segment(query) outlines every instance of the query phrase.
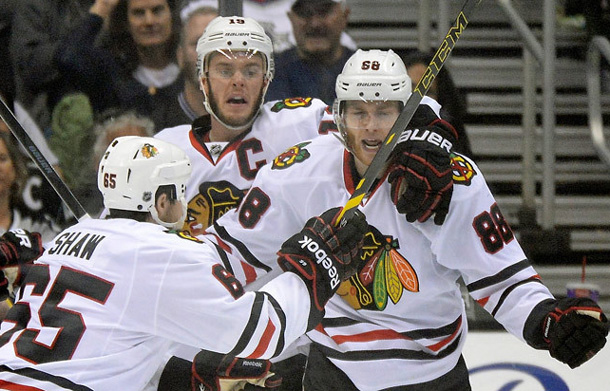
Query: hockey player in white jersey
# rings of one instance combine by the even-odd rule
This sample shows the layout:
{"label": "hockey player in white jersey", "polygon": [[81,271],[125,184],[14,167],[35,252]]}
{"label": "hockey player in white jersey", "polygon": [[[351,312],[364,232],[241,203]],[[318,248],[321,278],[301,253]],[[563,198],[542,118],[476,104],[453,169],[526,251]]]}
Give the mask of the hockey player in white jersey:
{"label": "hockey player in white jersey", "polygon": [[[230,17],[219,16],[209,23],[198,43],[197,48],[201,88],[205,97],[204,105],[211,115],[198,118],[192,124],[165,129],[154,136],[173,143],[187,152],[194,167],[193,173],[187,185],[188,213],[184,228],[195,235],[200,234],[219,217],[239,204],[259,169],[289,148],[301,141],[337,132],[330,109],[320,100],[307,97],[288,97],[284,100],[263,104],[265,93],[273,78],[273,47],[270,39],[259,24],[251,18],[234,16]],[[429,178],[430,185],[439,187],[422,189],[420,195],[435,194],[443,199],[440,205],[426,201],[412,211],[413,217],[427,219],[433,211],[446,205],[451,196],[451,183],[435,184],[435,175],[430,171],[415,168],[411,172],[419,178]],[[447,161],[445,169],[450,169]]]}
{"label": "hockey player in white jersey", "polygon": [[[443,121],[421,122],[431,110],[438,114],[439,105],[425,97],[416,115],[393,152],[391,163],[359,207],[366,215],[371,228],[365,238],[362,269],[342,285],[328,303],[324,320],[307,335],[311,342],[303,390],[416,390],[455,391],[470,390],[467,368],[461,354],[467,334],[467,320],[458,282],[462,277],[471,296],[512,334],[537,349],[547,349],[553,357],[573,367],[581,365],[605,345],[608,319],[593,301],[586,299],[554,299],[526,258],[476,164],[468,156],[452,153],[453,193],[443,225],[437,225],[431,220],[420,222],[410,216],[414,201],[405,189],[418,185],[408,173],[413,160],[428,166],[449,153],[451,143]],[[261,169],[239,207],[220,218],[210,230],[221,245],[255,270],[234,267],[235,276],[242,281],[248,274],[265,275],[262,266],[277,247],[310,216],[318,214],[334,205],[346,203],[398,116],[411,91],[404,64],[393,51],[359,50],[350,58],[336,84],[337,100],[334,106],[334,114],[343,139],[323,137],[300,143]],[[412,154],[414,148],[428,150],[430,155],[427,161]]]}
{"label": "hockey player in white jersey", "polygon": [[216,17],[207,27],[197,45],[201,86],[205,96],[204,106],[211,115],[198,118],[192,124],[165,129],[154,136],[174,143],[187,152],[194,166],[193,174],[187,185],[188,216],[184,228],[195,234],[199,234],[217,218],[238,205],[259,169],[279,154],[300,140],[309,139],[334,130],[331,112],[321,100],[309,98],[290,98],[280,101],[263,104],[265,93],[273,77],[273,47],[270,39],[259,24],[249,17]]}
{"label": "hockey player in white jersey", "polygon": [[15,390],[143,390],[152,387],[161,367],[179,343],[215,351],[207,356],[218,361],[210,372],[199,371],[199,382],[209,389],[216,389],[220,380],[214,370],[219,369],[229,376],[240,364],[248,372],[253,367],[262,368],[260,375],[266,377],[267,359],[280,353],[284,347],[321,319],[325,303],[336,289],[339,280],[355,272],[352,255],[359,251],[367,225],[362,216],[347,227],[337,228],[332,220],[340,208],[332,209],[310,221],[273,256],[286,272],[256,292],[247,292],[225,268],[210,244],[173,229],[183,223],[186,210],[185,184],[191,172],[191,164],[185,153],[174,145],[158,139],[141,137],[122,137],[114,140],[102,159],[98,173],[98,185],[110,214],[108,220],[87,219],[63,231],[47,245],[45,253],[29,270],[21,286],[17,301],[0,327],[0,388]]}

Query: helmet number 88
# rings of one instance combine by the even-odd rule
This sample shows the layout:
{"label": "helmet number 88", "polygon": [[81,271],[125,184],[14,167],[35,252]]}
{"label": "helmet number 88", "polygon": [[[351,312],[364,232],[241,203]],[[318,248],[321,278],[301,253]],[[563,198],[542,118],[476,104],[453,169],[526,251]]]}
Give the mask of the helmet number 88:
{"label": "helmet number 88", "polygon": [[380,63],[377,61],[371,61],[373,62],[366,60],[368,61],[363,61],[361,67],[364,70],[372,69],[373,70],[379,70],[380,66]]}
{"label": "helmet number 88", "polygon": [[103,181],[103,185],[105,188],[109,188],[114,189],[116,186],[116,174],[108,173],[104,173]]}

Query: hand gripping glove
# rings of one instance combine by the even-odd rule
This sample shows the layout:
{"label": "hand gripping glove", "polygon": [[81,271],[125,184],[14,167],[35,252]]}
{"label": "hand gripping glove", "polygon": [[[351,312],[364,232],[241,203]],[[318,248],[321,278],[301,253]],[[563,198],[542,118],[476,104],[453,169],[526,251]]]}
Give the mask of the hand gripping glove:
{"label": "hand gripping glove", "polygon": [[441,226],[448,212],[453,189],[453,171],[451,165],[450,151],[457,139],[457,133],[450,124],[434,115],[432,121],[423,126],[416,127],[417,122],[422,122],[426,116],[420,110],[409,124],[409,128],[403,132],[390,156],[390,163],[388,171],[388,180],[391,185],[391,197],[399,213],[404,214],[408,222],[418,221],[422,222],[426,221],[434,214],[434,223]]}
{"label": "hand gripping glove", "polygon": [[206,350],[202,350],[195,357],[193,361],[191,383],[193,391],[232,391],[243,390],[272,389],[277,388],[281,385],[282,379],[270,371],[272,365],[270,361],[259,359],[250,359],[238,358]]}
{"label": "hand gripping glove", "polygon": [[0,238],[0,268],[4,269],[3,277],[8,278],[7,287],[10,292],[19,285],[29,266],[32,262],[42,255],[43,251],[41,236],[38,232],[31,232],[21,229],[14,229],[6,232]]}
{"label": "hand gripping glove", "polygon": [[543,301],[534,307],[525,324],[523,335],[528,344],[537,349],[549,350],[551,356],[562,362],[567,364],[572,368],[576,368],[591,358],[605,345],[608,332],[608,320],[598,305],[592,300],[588,298],[565,298],[560,300],[550,299]]}
{"label": "hand gripping glove", "polygon": [[278,263],[283,270],[295,273],[304,281],[310,293],[311,303],[308,330],[316,326],[323,316],[326,303],[338,288],[341,282],[355,274],[360,269],[361,252],[364,236],[368,231],[368,226],[363,212],[357,211],[351,219],[341,222],[340,226],[336,226],[336,220],[342,208],[334,208],[325,212],[320,216],[309,219],[302,230],[284,242],[278,254]]}

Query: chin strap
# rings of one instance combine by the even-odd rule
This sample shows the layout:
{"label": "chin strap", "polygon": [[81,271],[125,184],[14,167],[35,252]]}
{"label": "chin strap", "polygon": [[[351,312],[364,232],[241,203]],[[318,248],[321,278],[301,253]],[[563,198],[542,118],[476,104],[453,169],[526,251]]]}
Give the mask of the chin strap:
{"label": "chin strap", "polygon": [[160,225],[167,228],[175,230],[180,230],[183,226],[187,216],[187,205],[184,195],[177,200],[181,203],[182,208],[182,212],[181,216],[177,221],[173,222],[167,222],[163,221],[159,218],[157,209],[153,204],[149,211],[154,221]]}

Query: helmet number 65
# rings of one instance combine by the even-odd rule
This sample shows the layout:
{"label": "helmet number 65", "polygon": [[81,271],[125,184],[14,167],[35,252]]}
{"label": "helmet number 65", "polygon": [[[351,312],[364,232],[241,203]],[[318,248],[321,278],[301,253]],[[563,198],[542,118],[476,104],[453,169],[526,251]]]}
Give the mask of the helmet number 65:
{"label": "helmet number 65", "polygon": [[103,181],[103,185],[105,188],[109,188],[114,189],[116,186],[116,174],[109,173],[105,173],[104,176]]}

